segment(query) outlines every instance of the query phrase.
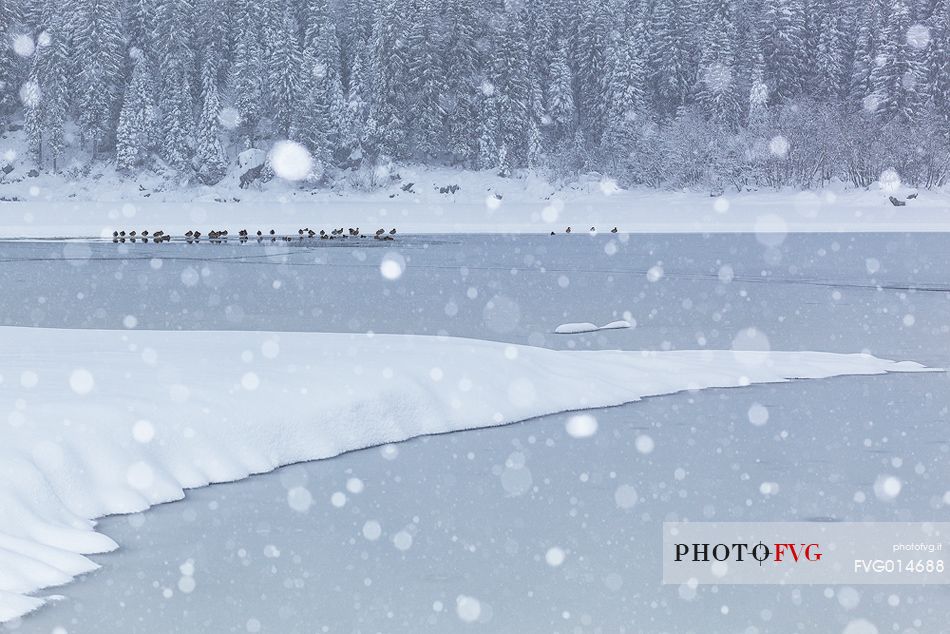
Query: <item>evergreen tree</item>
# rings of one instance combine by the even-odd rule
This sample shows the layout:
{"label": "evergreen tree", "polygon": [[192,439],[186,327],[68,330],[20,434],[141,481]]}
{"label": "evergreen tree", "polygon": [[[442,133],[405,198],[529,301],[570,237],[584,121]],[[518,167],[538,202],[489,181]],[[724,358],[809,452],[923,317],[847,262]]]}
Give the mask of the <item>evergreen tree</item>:
{"label": "evergreen tree", "polygon": [[335,27],[326,16],[326,22],[319,28],[315,29],[312,49],[305,50],[302,63],[301,90],[303,94],[303,102],[294,125],[294,137],[309,147],[315,159],[325,167],[333,164],[335,151],[351,142],[347,136],[347,119],[349,112],[344,96],[339,67],[340,53]]}
{"label": "evergreen tree", "polygon": [[837,101],[845,95],[847,91],[845,53],[845,36],[842,26],[842,18],[836,13],[837,6],[833,3],[817,1],[812,8],[812,19],[815,30],[813,53],[808,68],[813,70],[813,85],[811,89],[812,94],[824,100]]}
{"label": "evergreen tree", "polygon": [[907,41],[907,32],[911,24],[909,8],[902,0],[892,0],[877,60],[871,74],[871,80],[876,108],[875,113],[883,120],[888,121],[896,117],[909,121],[915,120],[925,104],[926,76],[921,54]]}
{"label": "evergreen tree", "polygon": [[118,169],[128,171],[144,163],[153,149],[157,139],[157,114],[154,102],[154,87],[151,68],[142,54],[137,54],[133,59],[134,63],[131,80],[125,92],[116,135],[116,160]]}
{"label": "evergreen tree", "polygon": [[499,122],[498,117],[498,110],[493,88],[487,83],[483,87],[479,96],[479,107],[477,133],[477,157],[476,166],[480,169],[493,169],[501,167],[502,163],[498,139]]}
{"label": "evergreen tree", "polygon": [[853,109],[868,109],[866,101],[873,91],[871,76],[876,56],[877,41],[881,17],[880,6],[877,1],[866,3],[857,19],[857,28],[853,59],[850,71],[849,92],[848,97]]}
{"label": "evergreen tree", "polygon": [[672,116],[687,102],[696,79],[696,71],[690,37],[692,1],[687,0],[655,0],[647,34],[650,42],[648,67],[651,72],[651,82],[653,89],[653,109],[662,116]]}
{"label": "evergreen tree", "polygon": [[550,80],[547,86],[546,101],[547,105],[546,109],[550,122],[552,145],[565,144],[573,139],[576,121],[576,111],[573,93],[573,74],[568,64],[566,40],[561,39],[554,49],[549,72]]}
{"label": "evergreen tree", "polygon": [[192,47],[195,15],[192,0],[159,0],[156,10],[156,29],[157,63],[162,72],[157,75],[157,106],[160,112],[159,121],[159,153],[171,167],[183,172],[189,169],[193,155],[194,101],[192,96],[191,71],[194,64],[195,52]]}
{"label": "evergreen tree", "polygon": [[230,97],[240,116],[239,130],[248,147],[254,146],[258,133],[258,126],[264,110],[264,53],[260,23],[261,14],[258,4],[252,0],[245,0],[238,8],[235,22],[237,31],[234,52],[229,75],[229,91]]}
{"label": "evergreen tree", "polygon": [[206,57],[203,64],[201,79],[201,107],[197,124],[196,145],[196,157],[198,164],[198,176],[205,184],[213,184],[219,181],[225,174],[227,167],[223,149],[218,134],[218,122],[220,110],[217,71],[213,57]]}
{"label": "evergreen tree", "polygon": [[478,146],[476,131],[478,115],[479,98],[475,81],[478,52],[476,48],[476,19],[472,4],[469,0],[445,0],[445,30],[441,68],[435,69],[444,79],[442,133],[447,143],[447,149],[455,161],[465,163],[475,158]]}
{"label": "evergreen tree", "polygon": [[[269,80],[267,84],[271,89],[270,97],[276,134],[280,137],[288,138],[295,111],[298,106],[301,74],[301,57],[294,35],[297,29],[295,21],[290,11],[284,11],[279,27],[269,31],[270,42],[267,47],[270,51],[267,76]],[[311,72],[331,72],[327,66],[321,69],[310,69]]]}
{"label": "evergreen tree", "polygon": [[305,0],[303,10],[304,17],[303,32],[304,30],[303,50],[313,50],[317,45],[321,31],[331,24],[331,17],[328,0]]}
{"label": "evergreen tree", "polygon": [[591,0],[581,4],[574,35],[574,55],[573,64],[577,98],[575,102],[577,109],[579,126],[584,130],[588,141],[593,145],[598,145],[604,132],[607,107],[606,89],[605,85],[608,75],[607,49],[610,36],[608,23],[612,16],[608,7],[608,0]]}
{"label": "evergreen tree", "polygon": [[514,168],[527,164],[528,140],[533,120],[529,107],[532,91],[528,69],[524,62],[528,57],[528,51],[523,12],[508,12],[500,27],[492,57],[490,82],[495,103],[498,110],[498,137],[501,171],[506,175]]}
{"label": "evergreen tree", "polygon": [[950,139],[950,0],[939,0],[934,8],[931,18],[930,32],[931,40],[926,52],[926,65],[930,96],[933,107],[945,135]]}
{"label": "evergreen tree", "polygon": [[710,12],[706,18],[706,25],[701,42],[700,65],[700,88],[697,95],[697,100],[709,118],[730,130],[736,130],[740,116],[740,103],[737,88],[736,50],[738,39],[731,0],[711,0]]}
{"label": "evergreen tree", "polygon": [[369,45],[371,50],[370,79],[371,92],[370,115],[378,129],[378,153],[391,158],[401,158],[408,155],[408,149],[405,144],[407,133],[408,100],[407,88],[408,84],[407,41],[402,0],[385,0],[377,7],[372,37]]}
{"label": "evergreen tree", "polygon": [[624,31],[613,31],[608,49],[608,80],[606,85],[608,106],[603,147],[605,158],[617,171],[629,160],[638,130],[650,120],[645,88],[646,74],[643,44],[643,23],[637,19],[628,19]]}
{"label": "evergreen tree", "polygon": [[[28,115],[27,122],[28,128],[34,128],[32,145],[38,164],[42,167],[44,162],[42,148],[44,138],[48,156],[55,171],[65,146],[64,131],[68,106],[68,81],[69,42],[64,13],[60,11],[51,11],[51,15],[46,16],[43,23],[48,26],[37,36],[37,45],[34,52],[31,79],[38,87],[41,97],[37,103],[27,108]],[[51,10],[57,5],[51,5]]]}
{"label": "evergreen tree", "polygon": [[[3,46],[0,46],[0,88],[0,115],[4,115],[19,102],[15,97],[16,91],[9,88],[18,85],[16,74],[16,54],[6,40]],[[19,21],[19,14],[23,5],[15,0],[0,0],[0,34],[6,39],[12,35],[14,27]],[[5,121],[5,116],[1,121]]]}
{"label": "evergreen tree", "polygon": [[407,47],[408,93],[410,97],[410,107],[413,113],[411,143],[417,153],[425,158],[439,155],[445,149],[441,139],[443,110],[442,103],[447,87],[441,72],[442,62],[439,52],[444,46],[441,35],[436,29],[436,17],[434,0],[415,0],[413,7],[413,20],[407,35]]}
{"label": "evergreen tree", "polygon": [[770,98],[775,102],[780,102],[797,97],[803,92],[807,70],[807,63],[804,2],[800,0],[765,0],[761,22],[759,50],[763,53],[765,82],[769,86]]}
{"label": "evergreen tree", "polygon": [[71,5],[75,11],[75,65],[79,71],[77,80],[77,104],[84,137],[91,145],[93,155],[109,141],[115,128],[114,119],[117,114],[124,60],[120,15],[118,0],[73,0]]}

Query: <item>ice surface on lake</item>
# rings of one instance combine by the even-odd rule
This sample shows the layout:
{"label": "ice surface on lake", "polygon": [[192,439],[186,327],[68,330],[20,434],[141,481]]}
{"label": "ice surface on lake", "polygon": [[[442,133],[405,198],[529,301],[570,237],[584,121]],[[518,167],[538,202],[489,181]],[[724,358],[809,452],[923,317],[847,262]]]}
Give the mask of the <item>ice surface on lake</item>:
{"label": "ice surface on lake", "polygon": [[[455,609],[457,596],[477,598],[487,630],[602,630],[735,631],[840,631],[851,619],[928,631],[947,621],[946,603],[937,590],[864,592],[859,607],[847,611],[820,589],[695,589],[688,601],[658,583],[658,555],[650,549],[663,516],[775,520],[820,518],[933,520],[947,505],[946,374],[857,378],[684,394],[596,412],[597,432],[574,439],[563,415],[503,428],[447,435],[351,454],[273,475],[191,492],[188,500],[139,514],[102,520],[101,530],[129,549],[93,558],[107,567],[60,591],[69,599],[27,618],[20,631],[145,629],[140,614],[161,615],[154,631],[193,631],[197,617],[243,630],[252,619],[267,631],[296,631],[293,622],[388,631],[452,631],[462,626]],[[942,333],[949,324],[946,237],[886,235],[790,235],[777,246],[763,245],[753,236],[633,236],[612,255],[603,248],[610,236],[433,238],[371,248],[145,247],[90,245],[84,257],[65,259],[63,245],[0,244],[0,279],[6,294],[4,324],[106,328],[335,330],[466,336],[564,349],[732,347],[734,341],[759,344],[764,335],[770,349],[867,350],[880,357],[911,358],[946,367],[950,354]],[[638,328],[578,337],[552,336],[551,315],[592,307],[619,320],[628,311],[637,317]],[[293,344],[282,342],[228,353],[238,380]],[[399,280],[384,279],[378,266],[393,245],[409,264]],[[5,378],[0,391],[42,387],[44,373],[33,371]],[[179,564],[194,558],[196,590],[181,594]],[[883,485],[889,475],[903,483],[897,498],[882,500],[873,488],[879,476]],[[129,434],[137,443],[149,437],[149,420],[130,420]],[[549,548],[563,548],[568,558],[556,569],[544,561]],[[402,530],[414,537],[409,551],[398,550],[391,538]],[[162,360],[160,349],[141,350],[143,365]],[[662,260],[665,275],[651,283],[644,273]],[[365,483],[365,491],[352,495],[347,482],[353,476]],[[291,491],[306,504],[298,511],[288,503]],[[346,505],[332,506],[333,493],[345,492]],[[270,543],[282,553],[276,560],[263,554]],[[196,274],[192,286],[180,279],[187,268]],[[517,345],[503,353],[517,358]]]}

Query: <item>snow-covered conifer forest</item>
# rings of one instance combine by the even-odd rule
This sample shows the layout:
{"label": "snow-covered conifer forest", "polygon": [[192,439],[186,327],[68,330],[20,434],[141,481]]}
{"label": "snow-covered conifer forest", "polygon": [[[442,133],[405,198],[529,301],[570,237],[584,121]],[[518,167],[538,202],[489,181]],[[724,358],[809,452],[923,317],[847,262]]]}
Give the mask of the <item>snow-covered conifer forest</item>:
{"label": "snow-covered conifer forest", "polygon": [[504,176],[526,168],[555,178],[600,171],[625,186],[706,188],[717,192],[783,186],[818,188],[834,180],[864,188],[893,168],[908,185],[931,188],[945,182],[950,167],[950,0],[387,0],[0,0],[0,120],[11,134],[25,134],[33,168],[81,177],[93,166],[111,163],[130,178],[146,169],[205,184],[218,183],[243,148],[268,148],[286,138],[307,146],[319,168],[307,182],[318,187],[347,177],[373,187],[376,164],[393,161],[496,171]]}

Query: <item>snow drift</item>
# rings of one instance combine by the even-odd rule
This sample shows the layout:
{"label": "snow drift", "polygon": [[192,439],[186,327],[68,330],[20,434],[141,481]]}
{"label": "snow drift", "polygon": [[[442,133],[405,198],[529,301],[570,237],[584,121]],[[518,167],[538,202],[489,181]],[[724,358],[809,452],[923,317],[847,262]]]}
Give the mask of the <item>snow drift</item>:
{"label": "snow drift", "polygon": [[626,320],[616,320],[601,326],[588,322],[572,322],[559,325],[554,330],[555,334],[577,334],[607,330],[622,329],[627,329],[633,326]]}
{"label": "snow drift", "polygon": [[502,424],[560,411],[615,405],[676,391],[853,374],[926,371],[920,364],[884,360],[861,354],[847,355],[815,352],[639,351],[559,351],[469,339],[400,335],[238,332],[95,331],[1,327],[0,332],[0,410],[6,418],[0,436],[0,620],[9,621],[42,605],[46,599],[29,593],[65,582],[98,566],[84,556],[117,548],[111,539],[94,531],[93,517],[133,512],[183,497],[184,489],[241,478],[288,464],[421,435]]}

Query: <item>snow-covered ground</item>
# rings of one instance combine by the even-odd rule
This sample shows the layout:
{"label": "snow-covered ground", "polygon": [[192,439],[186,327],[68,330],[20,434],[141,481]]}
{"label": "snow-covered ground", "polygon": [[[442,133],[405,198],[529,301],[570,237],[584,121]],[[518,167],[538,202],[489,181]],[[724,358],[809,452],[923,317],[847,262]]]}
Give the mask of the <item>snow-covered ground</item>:
{"label": "snow-covered ground", "polygon": [[[533,173],[505,179],[492,173],[412,166],[393,168],[391,184],[369,192],[342,186],[333,189],[305,188],[276,179],[259,188],[238,189],[235,175],[216,187],[181,186],[151,175],[132,180],[107,172],[73,181],[52,173],[0,184],[0,202],[0,216],[0,238],[111,237],[113,230],[161,230],[179,236],[190,230],[228,229],[233,236],[239,229],[275,231],[295,235],[300,228],[324,229],[358,227],[366,234],[383,227],[414,233],[446,233],[563,232],[569,225],[574,233],[608,232],[615,227],[622,233],[669,232],[742,232],[779,235],[790,232],[912,231],[950,231],[950,193],[894,187],[859,190],[839,185],[816,191],[701,192],[621,189],[611,180],[592,175],[571,183],[555,185]],[[901,198],[917,193],[904,207],[894,207],[888,199],[891,194]],[[439,191],[451,186],[460,188],[450,193]]]}
{"label": "snow-covered ground", "polygon": [[[868,355],[748,350],[640,352],[600,351],[559,351],[476,340],[418,336],[206,331],[137,331],[58,330],[4,327],[0,331],[5,389],[0,394],[0,410],[9,412],[7,437],[0,453],[0,495],[6,511],[0,519],[0,570],[0,619],[8,620],[40,605],[43,599],[18,595],[64,582],[95,567],[77,554],[103,553],[115,546],[109,538],[90,532],[93,517],[140,511],[151,505],[182,498],[184,489],[237,479],[295,462],[330,457],[348,451],[424,435],[508,423],[550,413],[615,405],[671,392],[843,375],[922,371],[919,363],[884,361]],[[289,504],[308,508],[312,501],[308,491],[290,491]]]}
{"label": "snow-covered ground", "polygon": [[[303,484],[299,473],[262,481],[243,493],[211,492],[179,510],[173,506],[102,523],[123,547],[127,536],[136,546],[99,559],[110,568],[62,590],[68,600],[23,621],[29,626],[96,632],[120,622],[142,630],[141,613],[98,609],[118,602],[153,606],[185,632],[196,618],[231,619],[225,629],[253,628],[262,620],[271,630],[294,631],[308,601],[323,607],[312,623],[392,631],[458,629],[457,597],[483,600],[486,631],[522,631],[539,622],[558,630],[701,631],[780,631],[788,614],[813,629],[836,630],[864,615],[924,631],[942,617],[940,589],[888,596],[803,591],[699,590],[698,601],[658,585],[658,521],[673,516],[743,519],[931,519],[946,508],[946,374],[872,377],[665,397],[618,409],[591,412],[600,428],[585,439],[591,423],[558,417],[513,428],[438,438],[387,452],[360,452],[306,468],[327,484]],[[214,347],[228,374],[216,382],[158,377],[167,362],[178,377],[201,371],[188,360],[218,335],[143,332],[137,329],[325,330],[449,335],[564,349],[728,349],[715,364],[733,368],[717,379],[735,381],[736,350],[813,349],[915,359],[936,367],[950,364],[946,235],[791,236],[768,246],[753,236],[632,236],[628,240],[603,235],[549,238],[524,236],[411,238],[387,245],[295,247],[0,243],[0,281],[7,295],[2,322],[19,326],[133,328],[118,338],[81,357],[97,391],[83,396],[69,386],[79,363],[38,365],[70,351],[55,331],[5,330],[44,334],[37,343],[23,336],[4,348],[1,394],[23,398],[5,405],[13,423],[30,422],[36,397],[51,388],[74,403],[94,402],[101,412],[95,424],[116,427],[95,463],[119,476],[115,500],[150,501],[109,458],[112,443],[127,443],[161,486],[172,465],[157,433],[144,445],[135,439],[136,408],[148,407],[152,389],[169,395],[149,419],[155,433],[181,408],[213,432],[229,428],[205,422],[215,414],[248,420],[274,369],[289,393],[307,386],[305,369],[333,347],[311,345],[332,335],[229,333],[238,343]],[[639,353],[570,356],[526,347],[511,361],[504,344],[444,338],[431,348],[447,359],[433,376],[432,365],[396,356],[412,386],[453,385],[450,370],[469,358],[452,347],[476,346],[498,362],[485,371],[497,393],[480,405],[484,412],[531,392],[511,389],[513,375],[549,377],[566,371],[558,358],[625,372]],[[636,319],[636,328],[569,336],[551,334],[558,323],[595,305],[603,318]],[[234,459],[240,474],[276,463],[267,452],[297,451],[258,438],[251,450]],[[566,379],[552,389],[537,378],[539,404],[577,398],[577,382]],[[905,486],[896,501],[876,498],[874,479],[885,472],[899,475]],[[281,395],[260,418],[309,406],[323,420],[325,407]],[[246,593],[233,590],[229,562],[253,575],[267,590]],[[134,380],[134,375],[159,378],[135,381],[130,411],[121,398],[109,408],[108,385]],[[171,355],[138,339],[152,337],[199,341]],[[210,399],[207,412],[175,402],[170,380],[189,386],[188,400]],[[364,370],[383,372],[386,352],[375,347]],[[118,376],[108,358],[132,360],[133,377]],[[367,484],[365,494],[345,487],[348,470]],[[361,546],[375,530],[380,521],[380,551]],[[267,337],[280,338],[275,360],[263,353]],[[222,456],[233,449],[231,434],[211,448]],[[342,340],[380,343],[391,338],[356,334]],[[81,422],[62,413],[55,423],[69,431]],[[437,404],[444,390],[428,390],[419,398]],[[309,494],[313,505],[307,514],[292,508]],[[118,597],[97,585],[126,583]],[[463,500],[447,506],[432,498],[433,485],[441,497]],[[67,457],[44,445],[39,459]],[[81,393],[90,383],[82,372],[72,381]],[[565,409],[524,406],[522,415]],[[81,528],[67,534],[109,541]],[[604,388],[626,401],[624,384]],[[431,468],[449,461],[438,484]],[[247,373],[257,376],[256,390],[243,386]],[[224,603],[234,615],[201,608]],[[229,556],[214,557],[212,544],[224,545]],[[54,417],[53,402],[36,407]],[[402,566],[383,573],[394,556]],[[674,372],[671,389],[687,377]],[[298,372],[285,373],[289,356]],[[80,340],[106,336],[88,331]],[[731,606],[734,621],[719,610]]]}

